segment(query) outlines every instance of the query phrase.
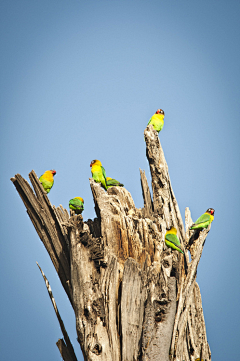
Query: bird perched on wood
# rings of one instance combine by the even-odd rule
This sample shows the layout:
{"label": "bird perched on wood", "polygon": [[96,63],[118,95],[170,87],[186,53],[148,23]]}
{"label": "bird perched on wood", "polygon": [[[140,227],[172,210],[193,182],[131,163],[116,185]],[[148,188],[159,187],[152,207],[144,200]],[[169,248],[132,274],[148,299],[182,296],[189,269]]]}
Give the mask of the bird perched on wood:
{"label": "bird perched on wood", "polygon": [[109,177],[106,177],[106,182],[107,188],[109,188],[113,186],[118,186],[123,187],[124,185],[118,181]]}
{"label": "bird perched on wood", "polygon": [[53,177],[55,176],[56,172],[55,170],[46,170],[44,174],[40,176],[39,180],[41,183],[44,189],[47,193],[49,193],[54,183],[54,179]]}
{"label": "bird perched on wood", "polygon": [[167,229],[167,231],[165,235],[165,242],[167,246],[171,248],[176,250],[181,253],[184,254],[184,253],[181,246],[180,242],[177,236],[177,229],[174,227],[169,228],[171,229]]}
{"label": "bird perched on wood", "polygon": [[158,132],[160,132],[162,130],[164,123],[164,115],[165,115],[163,110],[162,109],[158,109],[155,114],[151,117],[147,125],[152,124],[154,129]]}
{"label": "bird perched on wood", "polygon": [[202,214],[190,228],[190,230],[194,230],[196,229],[203,230],[201,229],[206,228],[210,225],[214,218],[214,214],[215,210],[213,208],[209,208],[204,214]]}
{"label": "bird perched on wood", "polygon": [[75,211],[76,214],[81,214],[84,209],[84,200],[80,197],[76,197],[74,198],[69,200],[69,208]]}
{"label": "bird perched on wood", "polygon": [[107,190],[106,179],[106,173],[104,168],[99,160],[93,160],[90,165],[91,169],[92,176],[95,181],[95,182],[103,184],[102,185],[104,189]]}

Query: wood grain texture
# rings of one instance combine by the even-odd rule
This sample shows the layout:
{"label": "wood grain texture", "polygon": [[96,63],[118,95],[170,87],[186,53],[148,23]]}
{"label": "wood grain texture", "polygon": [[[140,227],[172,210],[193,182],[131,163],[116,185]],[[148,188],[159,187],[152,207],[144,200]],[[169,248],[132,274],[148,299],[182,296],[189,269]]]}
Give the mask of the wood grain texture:
{"label": "wood grain texture", "polygon": [[[47,195],[34,171],[31,171],[29,175],[35,191],[37,193],[34,193],[28,182],[19,174],[16,174],[14,178],[11,179],[26,207],[29,216],[36,230],[48,253],[72,305],[72,298],[70,280],[70,266],[69,251],[67,245],[67,237],[60,223],[55,210],[52,206],[47,196]],[[69,217],[67,217],[65,213],[65,222],[67,222]]]}
{"label": "wood grain texture", "polygon": [[[185,220],[185,229],[171,183],[167,165],[157,132],[149,125],[144,132],[146,151],[152,179],[152,198],[144,171],[140,170],[144,207],[137,209],[131,195],[125,187],[111,187],[106,191],[91,178],[90,182],[96,214],[96,219],[83,222],[82,216],[67,211],[61,206],[53,207],[33,170],[29,176],[34,189],[18,173],[12,180],[27,209],[29,215],[52,261],[75,312],[77,335],[85,361],[133,361],[162,360],[192,361],[199,357],[202,348],[203,360],[211,361],[211,354],[207,339],[200,291],[196,281],[196,274],[206,238],[210,228],[197,233],[188,230],[192,222],[190,210],[186,207]],[[184,256],[176,251],[166,247],[164,239],[166,227],[175,226],[184,252]],[[59,339],[58,343],[62,353],[66,351],[66,344]],[[191,263],[189,259],[188,250],[191,254]]]}
{"label": "wood grain texture", "polygon": [[138,360],[139,354],[139,350],[141,349],[141,345],[142,329],[144,313],[144,303],[146,299],[146,287],[143,286],[143,272],[136,261],[130,258],[125,262],[122,282],[121,297],[121,320],[122,354],[122,360]]}
{"label": "wood grain texture", "polygon": [[168,167],[164,155],[157,132],[153,128],[151,124],[147,126],[144,132],[146,143],[146,155],[148,159],[152,178],[153,201],[154,207],[154,212],[162,217],[165,221],[167,227],[174,226],[178,231],[179,238],[182,243],[186,235],[185,234],[184,227],[178,205],[171,185],[170,178],[168,171]]}

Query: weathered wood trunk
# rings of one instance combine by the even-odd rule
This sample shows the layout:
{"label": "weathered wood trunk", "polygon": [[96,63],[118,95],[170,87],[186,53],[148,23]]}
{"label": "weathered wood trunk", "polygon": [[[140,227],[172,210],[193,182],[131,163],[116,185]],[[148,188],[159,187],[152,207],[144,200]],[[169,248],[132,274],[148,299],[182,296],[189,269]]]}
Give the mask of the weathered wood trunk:
{"label": "weathered wood trunk", "polygon": [[[70,214],[61,206],[52,206],[34,171],[29,174],[35,193],[27,182],[18,173],[12,180],[24,203],[31,220],[48,252],[75,312],[77,334],[85,360],[116,361],[194,360],[199,357],[202,346],[202,358],[208,361],[212,359],[207,339],[200,292],[196,279],[196,273],[205,240],[209,229],[198,233],[188,230],[192,222],[190,212],[186,207],[185,222],[185,232],[178,205],[171,186],[168,169],[157,133],[150,124],[144,132],[152,180],[153,200],[152,200],[144,171],[140,171],[144,204],[144,208],[137,209],[130,194],[125,188],[117,187],[109,188],[107,192],[90,178],[90,185],[92,190],[97,218],[84,222],[81,215]],[[177,228],[179,238],[185,251],[185,256],[165,246],[164,237],[167,227],[172,225]],[[188,249],[192,255],[189,263]]]}

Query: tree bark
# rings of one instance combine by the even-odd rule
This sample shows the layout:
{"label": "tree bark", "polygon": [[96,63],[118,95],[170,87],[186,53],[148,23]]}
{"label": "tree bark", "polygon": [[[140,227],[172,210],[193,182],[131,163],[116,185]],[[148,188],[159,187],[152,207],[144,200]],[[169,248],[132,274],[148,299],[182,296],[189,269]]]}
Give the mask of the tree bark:
{"label": "tree bark", "polygon": [[[210,229],[199,232],[189,231],[189,227],[192,223],[190,211],[186,207],[185,220],[185,230],[177,202],[172,189],[167,165],[157,133],[150,124],[144,132],[147,156],[149,162],[152,180],[153,200],[151,196],[144,171],[140,171],[144,208],[137,209],[129,192],[123,187],[111,187],[106,191],[91,178],[90,182],[97,218],[84,222],[81,215],[71,215],[61,206],[53,207],[33,170],[29,176],[36,194],[27,182],[18,173],[12,180],[26,207],[28,214],[49,254],[74,310],[76,318],[76,330],[85,361],[145,361],[194,360],[199,357],[202,346],[202,358],[207,361],[211,360],[211,354],[207,339],[199,287],[196,282],[196,274],[206,237]],[[164,240],[166,227],[175,226],[184,251],[184,255],[166,247]],[[188,250],[193,261],[189,262]],[[59,340],[59,347],[64,351]]]}

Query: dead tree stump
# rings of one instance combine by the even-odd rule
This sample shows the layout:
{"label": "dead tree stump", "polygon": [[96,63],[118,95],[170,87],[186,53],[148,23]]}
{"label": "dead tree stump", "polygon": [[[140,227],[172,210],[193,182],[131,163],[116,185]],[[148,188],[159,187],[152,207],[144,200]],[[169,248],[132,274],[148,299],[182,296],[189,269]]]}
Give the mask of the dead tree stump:
{"label": "dead tree stump", "polygon": [[[177,202],[172,189],[167,166],[157,133],[149,124],[144,133],[152,180],[153,200],[151,196],[144,171],[140,171],[144,208],[137,209],[130,194],[125,188],[111,187],[106,191],[91,178],[90,182],[97,218],[84,222],[81,215],[69,215],[68,211],[61,206],[52,206],[34,171],[28,175],[35,191],[18,173],[11,179],[24,203],[28,214],[54,265],[75,313],[78,339],[85,361],[148,361],[162,360],[192,361],[199,357],[202,346],[202,359],[211,361],[211,354],[207,339],[200,292],[196,279],[197,268],[209,228],[199,233],[195,240],[192,236],[193,231],[189,231],[189,227],[192,223],[190,212],[186,207],[185,220],[185,230]],[[165,246],[164,237],[168,226],[177,227],[179,238],[185,252],[185,256]],[[192,255],[189,263],[188,249]]]}

